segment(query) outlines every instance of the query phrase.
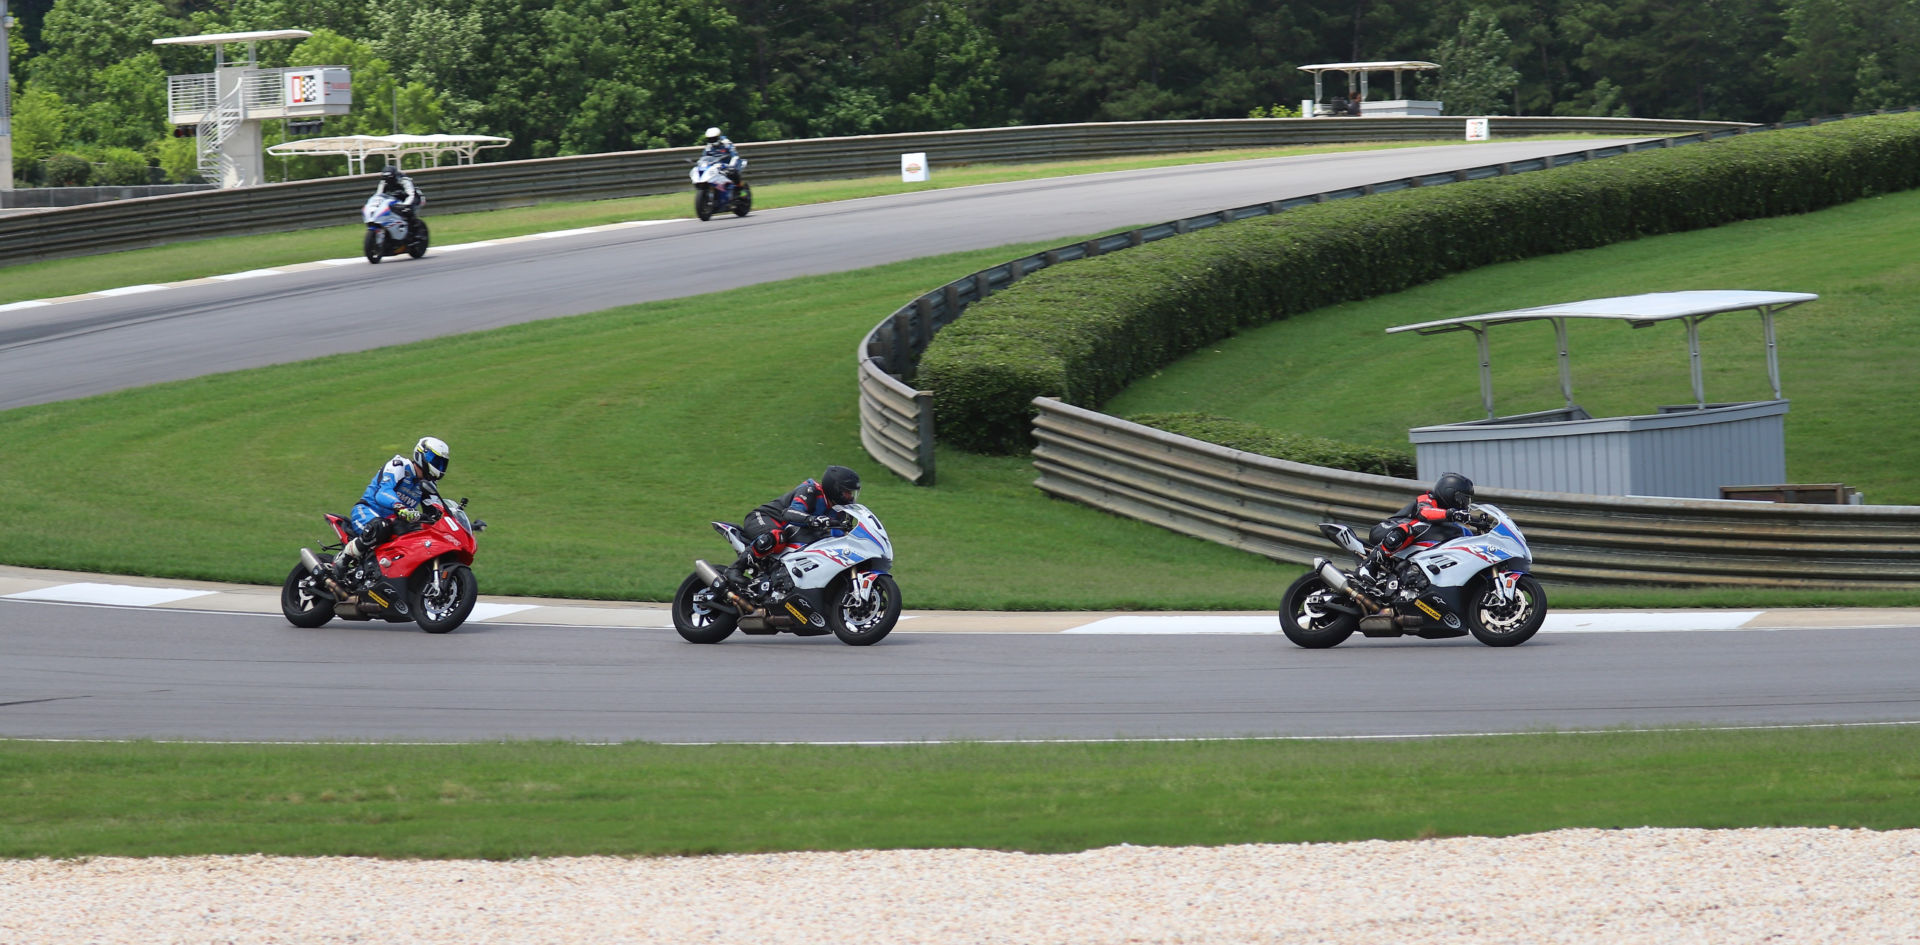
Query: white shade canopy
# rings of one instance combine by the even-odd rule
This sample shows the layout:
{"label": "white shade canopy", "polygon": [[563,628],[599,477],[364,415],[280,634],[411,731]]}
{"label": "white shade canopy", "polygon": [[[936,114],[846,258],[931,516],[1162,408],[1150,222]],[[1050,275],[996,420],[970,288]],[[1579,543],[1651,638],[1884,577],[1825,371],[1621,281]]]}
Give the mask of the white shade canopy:
{"label": "white shade canopy", "polygon": [[366,159],[376,156],[388,156],[398,165],[407,154],[433,155],[436,163],[442,154],[453,153],[457,163],[472,164],[478,150],[503,147],[511,143],[511,138],[481,135],[454,135],[450,134],[410,135],[400,134],[382,136],[360,135],[302,139],[268,146],[267,153],[277,156],[339,155],[348,159],[350,173],[363,173]]}
{"label": "white shade canopy", "polygon": [[289,39],[304,39],[311,36],[310,30],[286,29],[184,36],[154,39],[152,45],[214,45],[230,43],[245,43]]}
{"label": "white shade canopy", "polygon": [[1400,61],[1387,61],[1328,63],[1304,65],[1297,67],[1300,71],[1314,72],[1339,71],[1357,72],[1362,71],[1421,71],[1439,69],[1439,64],[1425,61],[1404,60]]}
{"label": "white shade canopy", "polygon": [[1566,319],[1595,319],[1625,322],[1637,329],[1669,320],[1683,320],[1686,325],[1693,390],[1698,405],[1705,407],[1698,329],[1699,323],[1717,314],[1741,311],[1758,311],[1762,321],[1770,383],[1776,400],[1782,399],[1772,316],[1782,310],[1818,298],[1816,294],[1749,290],[1689,290],[1592,299],[1404,325],[1387,329],[1388,334],[1411,331],[1426,335],[1457,331],[1473,331],[1479,348],[1483,404],[1490,419],[1494,416],[1488,346],[1485,329],[1494,324],[1547,320],[1555,326],[1562,388],[1568,408],[1573,407],[1566,328]]}

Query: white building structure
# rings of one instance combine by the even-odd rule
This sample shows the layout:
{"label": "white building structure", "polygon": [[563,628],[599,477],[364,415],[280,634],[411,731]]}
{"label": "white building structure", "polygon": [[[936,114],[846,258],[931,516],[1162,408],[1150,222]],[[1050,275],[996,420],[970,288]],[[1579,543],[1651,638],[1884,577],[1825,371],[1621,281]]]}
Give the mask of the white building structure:
{"label": "white building structure", "polygon": [[[265,183],[261,123],[268,120],[315,118],[349,113],[352,95],[350,72],[345,66],[312,66],[265,69],[257,67],[256,44],[262,41],[304,39],[312,34],[304,30],[269,30],[153,39],[153,45],[212,45],[215,51],[214,73],[168,77],[169,118],[174,124],[196,128],[196,152],[201,176],[225,189]],[[246,60],[229,63],[225,57],[225,47],[244,43],[247,47]]]}

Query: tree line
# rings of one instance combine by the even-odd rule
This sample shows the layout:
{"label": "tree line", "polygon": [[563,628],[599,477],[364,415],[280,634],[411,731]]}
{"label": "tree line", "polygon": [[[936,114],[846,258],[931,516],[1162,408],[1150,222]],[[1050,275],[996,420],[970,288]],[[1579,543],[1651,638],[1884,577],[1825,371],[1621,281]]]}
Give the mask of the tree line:
{"label": "tree line", "polygon": [[[505,157],[536,157],[695,144],[705,126],[720,125],[737,141],[1038,124],[1285,114],[1314,88],[1301,63],[1426,58],[1444,67],[1414,80],[1410,96],[1444,100],[1449,114],[1603,115],[1763,122],[1920,102],[1920,0],[1538,0],[620,0],[11,0],[19,24],[10,36],[15,173],[52,184],[156,174],[180,181],[193,173],[193,140],[174,136],[166,114],[166,75],[211,72],[214,54],[205,46],[151,46],[164,36],[271,29],[310,29],[310,39],[260,44],[262,65],[346,65],[353,69],[354,113],[327,119],[321,134],[468,133],[511,137]],[[293,177],[344,172],[344,162],[305,159],[284,169]],[[269,125],[269,144],[285,133]]]}

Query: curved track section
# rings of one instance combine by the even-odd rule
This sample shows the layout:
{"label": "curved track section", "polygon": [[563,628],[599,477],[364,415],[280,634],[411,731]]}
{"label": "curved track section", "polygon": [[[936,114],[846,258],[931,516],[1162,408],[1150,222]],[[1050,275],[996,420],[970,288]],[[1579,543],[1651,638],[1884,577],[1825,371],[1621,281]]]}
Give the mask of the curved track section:
{"label": "curved track section", "polygon": [[1498,651],[1460,640],[1359,640],[1326,652],[1295,649],[1276,634],[1105,635],[913,632],[911,621],[879,647],[849,648],[830,638],[736,637],[716,647],[685,644],[671,630],[514,625],[498,619],[434,637],[407,625],[332,624],[314,632],[293,629],[277,616],[131,609],[0,600],[0,736],[47,738],[169,738],[253,741],[337,739],[456,741],[513,738],[695,742],[1398,736],[1679,724],[1776,725],[1920,720],[1920,694],[1910,668],[1920,663],[1920,626],[1697,632],[1545,632],[1524,647]]}
{"label": "curved track section", "polygon": [[[222,371],[311,358],[793,277],[842,271],[948,252],[1098,234],[1263,201],[1635,140],[1616,141],[1496,143],[1318,155],[1140,170],[934,191],[767,211],[702,224],[690,219],[669,224],[431,253],[425,259],[351,265],[0,311],[0,410]],[[343,257],[358,250],[354,244],[339,247]]]}

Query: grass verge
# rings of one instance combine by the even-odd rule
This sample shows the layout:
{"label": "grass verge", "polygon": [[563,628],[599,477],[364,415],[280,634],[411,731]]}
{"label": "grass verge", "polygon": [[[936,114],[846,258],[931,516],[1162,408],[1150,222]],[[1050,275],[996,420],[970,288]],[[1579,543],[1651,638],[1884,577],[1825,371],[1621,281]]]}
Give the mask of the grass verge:
{"label": "grass verge", "polygon": [[[1692,289],[1750,289],[1814,292],[1822,297],[1776,318],[1781,385],[1792,406],[1785,422],[1789,482],[1847,482],[1878,504],[1920,504],[1920,435],[1904,396],[1920,354],[1920,321],[1912,317],[1911,301],[1920,290],[1920,191],[1865,200],[1803,216],[1760,220],[1482,268],[1386,297],[1322,309],[1240,333],[1137,382],[1102,408],[1114,415],[1192,411],[1222,416],[1289,433],[1406,449],[1408,428],[1483,417],[1474,338],[1468,333],[1430,337],[1384,334],[1395,325],[1627,293]],[[1619,324],[1568,322],[1573,398],[1597,417],[1654,413],[1657,405],[1693,403],[1685,333],[1677,323],[1633,331]],[[1496,411],[1503,415],[1562,407],[1554,333],[1545,323],[1500,326],[1489,332]],[[1772,398],[1759,318],[1749,313],[1718,316],[1700,327],[1706,394],[1709,402]]]}
{"label": "grass verge", "polygon": [[[255,269],[357,255],[363,226],[347,224],[292,232],[218,238],[101,255],[0,267],[0,304],[78,294],[131,285],[164,283]],[[1281,148],[1229,150],[1081,161],[937,168],[934,180],[907,184],[890,177],[755,185],[755,205],[762,210],[858,198],[1070,175],[1309,154],[1461,144],[1450,140],[1301,146]],[[672,219],[692,216],[689,196],[677,193],[611,200],[548,203],[530,207],[447,215],[428,214],[436,244],[445,245],[626,221]],[[1506,142],[1525,140],[1590,140],[1590,135],[1501,139]],[[350,220],[356,208],[343,205],[341,220]]]}
{"label": "grass verge", "polygon": [[1377,743],[1237,741],[1184,743],[970,744],[885,747],[584,745],[556,743],[498,743],[452,746],[0,742],[0,858],[251,854],[503,859],[535,856],[717,854],[779,851],[970,847],[1037,853],[1069,852],[1124,843],[1155,846],[1401,840],[1462,835],[1504,836],[1564,828],[1833,826],[1892,830],[1920,826],[1920,726],[1775,731],[1678,730]]}

